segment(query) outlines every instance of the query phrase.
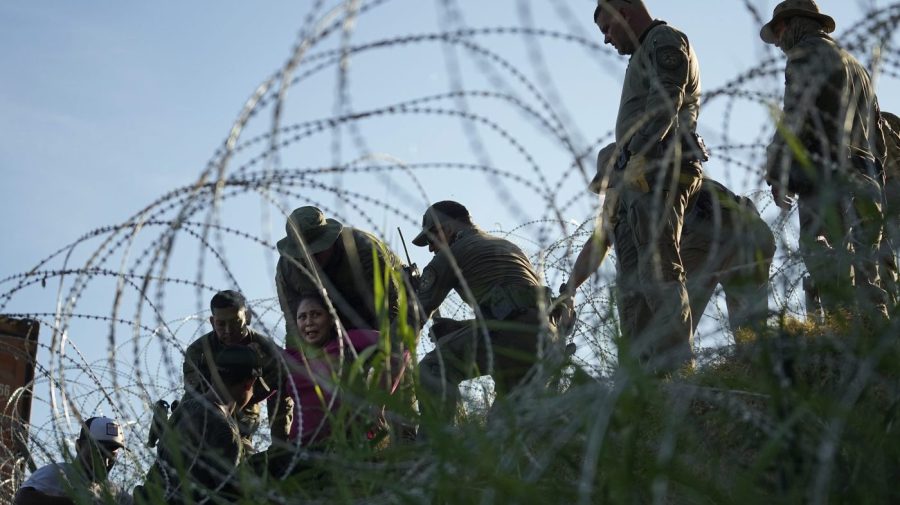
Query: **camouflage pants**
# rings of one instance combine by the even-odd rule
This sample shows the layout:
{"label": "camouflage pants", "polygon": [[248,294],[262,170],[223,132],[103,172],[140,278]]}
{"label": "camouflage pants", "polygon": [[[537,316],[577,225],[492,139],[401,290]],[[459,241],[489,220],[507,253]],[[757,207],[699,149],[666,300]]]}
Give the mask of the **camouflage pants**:
{"label": "camouflage pants", "polygon": [[846,176],[837,184],[801,195],[798,200],[800,231],[799,250],[811,278],[815,296],[809,298],[818,298],[826,314],[836,314],[842,311],[886,316],[887,294],[882,288],[879,276],[880,248],[883,226],[881,187],[873,179],[861,174],[856,173]]}
{"label": "camouflage pants", "polygon": [[748,214],[739,229],[701,230],[683,230],[680,252],[687,278],[686,283],[692,319],[692,331],[696,331],[699,322],[718,284],[722,285],[725,294],[729,320],[732,331],[736,332],[742,328],[749,328],[765,322],[768,316],[769,271],[776,248],[773,232],[759,216],[755,208],[740,209]]}
{"label": "camouflage pants", "polygon": [[[427,354],[419,364],[421,385],[427,396],[423,405],[432,404],[440,416],[451,417],[456,411],[459,399],[458,386],[462,381],[490,374],[494,380],[497,397],[502,397],[521,385],[538,360],[538,352],[541,336],[541,312],[535,309],[505,321],[482,321],[472,320],[458,321],[458,329],[440,337],[434,350]],[[548,327],[549,335],[555,335],[555,329],[550,322]]]}
{"label": "camouflage pants", "polygon": [[685,274],[679,250],[685,211],[689,198],[700,188],[701,178],[699,173],[682,173],[671,185],[652,187],[648,193],[629,188],[621,190],[613,241],[617,257],[618,310],[626,349],[619,348],[619,361],[623,361],[623,350],[638,359],[641,365],[653,373],[663,373],[674,370],[686,363],[692,363],[692,326],[690,305],[685,283]]}

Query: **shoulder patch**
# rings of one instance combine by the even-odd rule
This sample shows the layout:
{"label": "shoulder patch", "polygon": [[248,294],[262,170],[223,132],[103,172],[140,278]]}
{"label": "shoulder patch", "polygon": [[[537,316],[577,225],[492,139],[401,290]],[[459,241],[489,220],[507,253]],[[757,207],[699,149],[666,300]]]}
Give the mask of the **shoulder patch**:
{"label": "shoulder patch", "polygon": [[666,70],[677,70],[687,63],[687,58],[683,51],[676,47],[667,45],[657,49],[655,57],[659,67]]}
{"label": "shoulder patch", "polygon": [[436,280],[436,276],[435,272],[431,269],[426,268],[423,273],[420,281],[419,290],[422,291],[426,291],[430,289],[434,284]]}

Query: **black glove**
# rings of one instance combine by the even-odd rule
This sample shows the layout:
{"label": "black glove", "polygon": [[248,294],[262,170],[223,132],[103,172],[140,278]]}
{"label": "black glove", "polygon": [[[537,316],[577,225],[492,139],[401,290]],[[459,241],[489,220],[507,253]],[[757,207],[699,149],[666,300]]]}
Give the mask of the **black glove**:
{"label": "black glove", "polygon": [[421,275],[417,266],[414,262],[413,264],[407,266],[403,266],[402,270],[406,278],[409,285],[414,292],[418,292],[420,283]]}

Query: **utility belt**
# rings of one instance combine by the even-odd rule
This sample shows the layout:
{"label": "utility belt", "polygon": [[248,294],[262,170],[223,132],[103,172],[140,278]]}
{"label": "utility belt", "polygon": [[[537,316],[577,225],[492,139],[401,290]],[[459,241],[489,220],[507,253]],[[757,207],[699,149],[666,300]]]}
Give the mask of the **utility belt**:
{"label": "utility belt", "polygon": [[[670,156],[675,152],[672,148],[673,142],[678,138],[681,142],[681,161],[682,165],[701,163],[705,162],[709,160],[710,153],[702,137],[697,132],[693,132],[686,135],[674,134],[668,136],[654,146],[651,150],[645,154],[647,158],[655,160],[663,160]],[[614,167],[614,171],[624,172],[627,165],[633,153],[626,149],[621,149],[615,162]]]}
{"label": "utility belt", "polygon": [[493,287],[484,300],[479,303],[479,308],[484,318],[492,320],[507,320],[512,319],[530,311],[537,310],[540,290],[543,290],[543,297],[548,304],[552,298],[552,292],[548,286],[533,286],[511,287],[497,284]]}

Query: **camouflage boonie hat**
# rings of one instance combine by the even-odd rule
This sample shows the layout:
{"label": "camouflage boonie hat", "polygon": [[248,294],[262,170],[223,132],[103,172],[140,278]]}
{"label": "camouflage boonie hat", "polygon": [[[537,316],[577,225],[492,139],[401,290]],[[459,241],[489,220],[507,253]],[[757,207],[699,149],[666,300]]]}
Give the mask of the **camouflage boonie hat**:
{"label": "camouflage boonie hat", "polygon": [[776,37],[773,28],[778,21],[793,17],[806,17],[816,20],[822,24],[826,33],[832,33],[836,27],[834,19],[827,15],[821,13],[819,8],[814,0],[785,0],[777,5],[774,9],[772,19],[761,28],[760,36],[764,42],[771,44],[777,43]]}
{"label": "camouflage boonie hat", "polygon": [[334,244],[343,229],[343,225],[339,221],[326,217],[320,209],[312,206],[304,206],[294,210],[286,221],[286,237],[278,241],[277,248],[281,254],[298,260],[304,257],[301,240],[309,254],[314,254],[324,251]]}

